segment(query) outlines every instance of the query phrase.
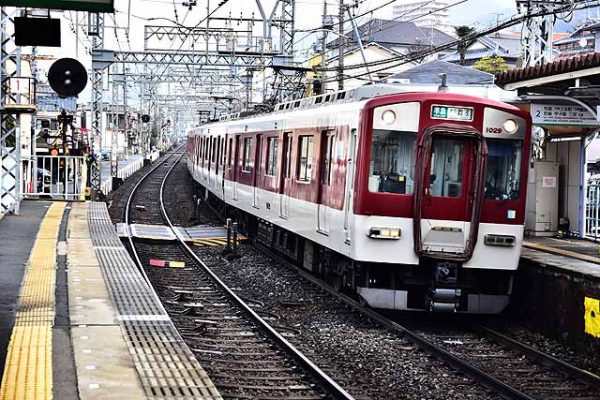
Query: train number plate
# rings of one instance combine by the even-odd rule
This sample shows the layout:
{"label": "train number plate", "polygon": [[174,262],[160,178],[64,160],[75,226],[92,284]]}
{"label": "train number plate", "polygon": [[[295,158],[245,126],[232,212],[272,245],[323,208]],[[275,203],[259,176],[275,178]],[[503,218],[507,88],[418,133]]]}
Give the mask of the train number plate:
{"label": "train number plate", "polygon": [[438,105],[433,105],[431,109],[431,118],[436,119],[456,120],[461,121],[473,121],[473,116],[474,112],[473,108],[469,107],[458,107]]}

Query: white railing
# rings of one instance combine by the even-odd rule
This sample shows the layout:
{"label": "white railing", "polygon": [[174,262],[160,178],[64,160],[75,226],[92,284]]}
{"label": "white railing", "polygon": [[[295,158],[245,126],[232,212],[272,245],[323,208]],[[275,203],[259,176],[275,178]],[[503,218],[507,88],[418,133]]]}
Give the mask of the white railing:
{"label": "white railing", "polygon": [[143,167],[144,160],[143,158],[139,158],[139,159],[122,168],[119,168],[119,169],[117,173],[118,178],[125,180],[125,179],[129,178],[132,174],[136,172]]}
{"label": "white railing", "polygon": [[[117,172],[117,177],[124,180],[128,178],[143,167],[144,163],[144,158],[139,158],[139,159],[122,168],[119,168]],[[112,177],[107,177],[109,178],[103,180],[101,184],[101,190],[104,195],[107,195],[113,190],[112,185]],[[146,156],[146,159],[148,159],[152,162],[159,158],[160,155],[158,151],[154,151]]]}
{"label": "white railing", "polygon": [[596,179],[592,179],[587,182],[587,185],[585,219],[585,233],[586,237],[597,239],[600,238],[600,180]]}
{"label": "white railing", "polygon": [[59,200],[85,200],[88,177],[88,167],[86,159],[81,156],[60,156],[31,156],[27,160],[30,167],[25,169],[23,179],[23,188],[22,193],[24,198],[49,198]]}
{"label": "white railing", "polygon": [[149,154],[148,158],[152,163],[160,157],[160,152],[158,151],[153,151],[153,152]]}
{"label": "white railing", "polygon": [[112,191],[112,177],[108,177],[110,178],[104,179],[101,183],[100,188],[102,193],[106,196]]}

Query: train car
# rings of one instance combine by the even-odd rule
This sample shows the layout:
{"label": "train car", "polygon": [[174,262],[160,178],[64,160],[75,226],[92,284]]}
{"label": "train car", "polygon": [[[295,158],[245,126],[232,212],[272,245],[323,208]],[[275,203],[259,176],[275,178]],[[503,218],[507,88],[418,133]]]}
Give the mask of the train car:
{"label": "train car", "polygon": [[226,117],[192,130],[188,136],[188,167],[202,194],[211,202],[220,204],[241,221],[251,236],[332,283],[335,288],[354,292],[360,300],[375,308],[399,310],[424,310],[475,313],[499,313],[507,306],[523,238],[531,122],[529,114],[511,105],[482,98],[446,93],[399,93],[396,87],[374,85],[280,104],[271,113],[242,117]]}

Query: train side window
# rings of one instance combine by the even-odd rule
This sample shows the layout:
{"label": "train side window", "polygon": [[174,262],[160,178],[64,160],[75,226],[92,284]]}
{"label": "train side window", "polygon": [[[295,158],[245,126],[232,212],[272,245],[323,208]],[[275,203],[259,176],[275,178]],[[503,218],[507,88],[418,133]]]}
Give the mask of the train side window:
{"label": "train side window", "polygon": [[321,159],[323,163],[321,167],[322,169],[322,173],[321,184],[326,185],[331,185],[332,166],[333,151],[335,140],[335,131],[324,131],[323,138],[325,142],[323,146],[323,155]]}
{"label": "train side window", "polygon": [[226,137],[223,137],[221,144],[221,156],[222,154],[220,161],[221,165],[225,165],[226,161],[227,147],[227,141]]}
{"label": "train side window", "polygon": [[292,139],[291,132],[285,132],[284,135],[284,177],[287,178],[291,178],[291,166],[292,144]]}
{"label": "train side window", "polygon": [[200,137],[199,140],[197,158],[197,163],[200,164],[201,164],[204,141],[204,137]]}
{"label": "train side window", "polygon": [[245,138],[244,140],[243,159],[242,170],[245,172],[250,172],[252,167],[252,154],[251,149],[252,151],[253,138]]}
{"label": "train side window", "polygon": [[211,162],[215,163],[217,159],[218,144],[219,138],[213,138],[212,148],[211,161]]}
{"label": "train side window", "polygon": [[277,158],[279,142],[279,137],[268,137],[267,140],[267,150],[266,165],[265,172],[266,170],[266,175],[273,176],[277,175],[278,169]]}
{"label": "train side window", "polygon": [[313,149],[314,140],[313,136],[299,136],[298,159],[298,167],[297,169],[298,173],[297,180],[301,182],[310,182],[312,175]]}
{"label": "train side window", "polygon": [[233,144],[233,138],[230,138],[229,141],[229,148],[228,159],[228,163],[231,167],[233,165],[233,161],[234,153],[235,150]]}
{"label": "train side window", "polygon": [[372,134],[371,153],[369,172],[368,189],[372,192],[380,192],[402,194],[412,194],[414,190],[414,169],[416,146],[416,133],[409,132],[375,129]]}

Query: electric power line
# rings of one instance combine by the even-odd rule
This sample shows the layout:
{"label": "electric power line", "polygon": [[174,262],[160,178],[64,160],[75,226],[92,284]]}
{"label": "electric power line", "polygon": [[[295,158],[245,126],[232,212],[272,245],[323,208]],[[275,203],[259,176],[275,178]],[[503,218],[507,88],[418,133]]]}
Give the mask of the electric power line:
{"label": "electric power line", "polygon": [[[523,22],[529,18],[532,18],[570,11],[572,6],[578,9],[586,9],[600,5],[600,1],[596,0],[590,2],[589,0],[575,1],[558,9],[552,10],[542,10],[535,13],[531,13],[524,15],[517,15],[497,25],[484,30],[473,33],[463,40],[476,40],[479,38]],[[433,47],[427,50],[409,55],[403,55],[383,60],[371,62],[368,66],[376,66],[385,65],[385,67],[375,70],[371,70],[370,73],[374,73],[415,61],[424,57],[452,48],[462,42],[462,40],[455,40],[439,46]],[[364,68],[364,64],[355,64],[350,66],[346,66],[345,69],[349,69]],[[335,68],[312,68],[316,71],[335,71]],[[357,78],[367,75],[367,72],[351,76],[347,75],[348,78]],[[324,83],[335,82],[337,79],[329,79],[321,81]],[[394,62],[398,61],[392,65],[386,65]]]}

